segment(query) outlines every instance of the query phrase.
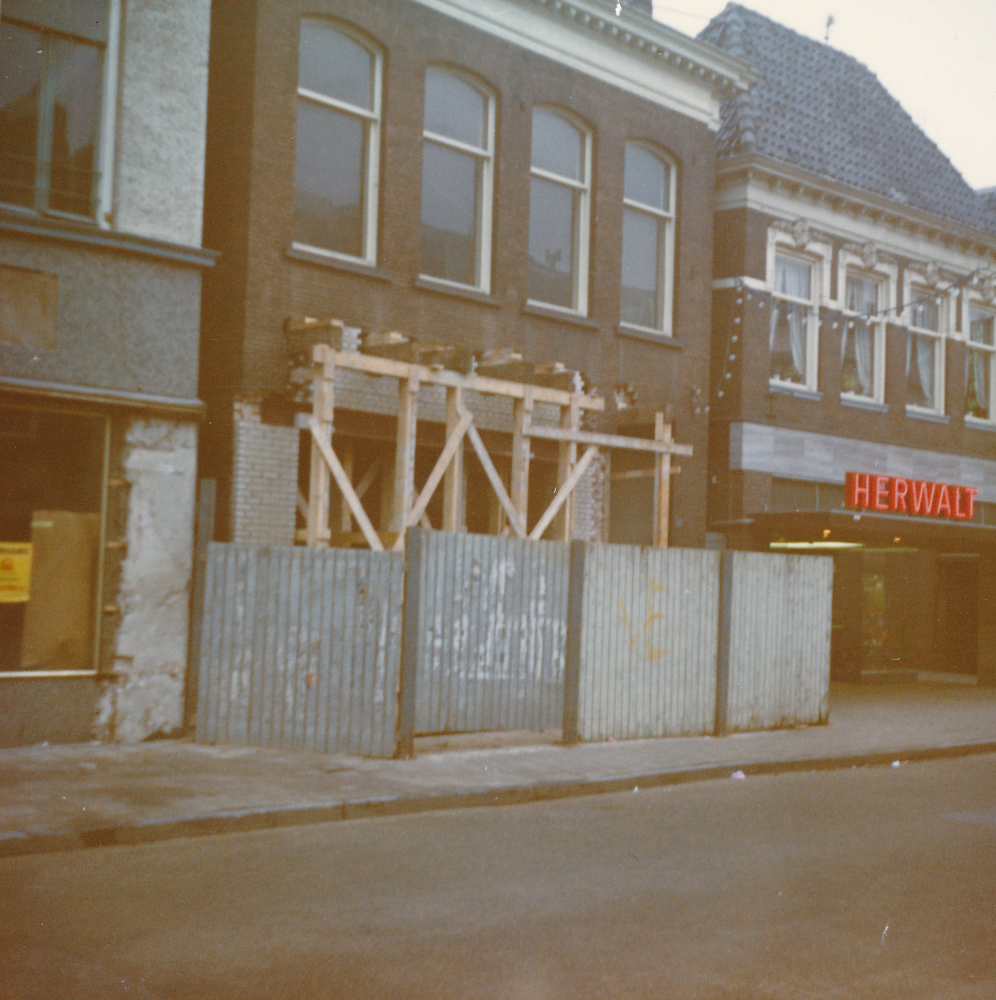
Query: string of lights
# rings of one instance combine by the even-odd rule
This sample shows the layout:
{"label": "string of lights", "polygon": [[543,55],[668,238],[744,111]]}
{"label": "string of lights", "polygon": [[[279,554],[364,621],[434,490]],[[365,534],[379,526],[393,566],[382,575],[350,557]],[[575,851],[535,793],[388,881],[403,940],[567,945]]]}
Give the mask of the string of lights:
{"label": "string of lights", "polygon": [[[729,365],[737,360],[739,343],[743,327],[743,314],[746,310],[746,303],[756,300],[758,308],[765,309],[773,302],[781,301],[770,291],[750,287],[738,280],[734,287],[735,293],[722,369],[715,391],[716,398],[721,399],[726,395],[725,383],[733,377]],[[983,269],[978,268],[941,288],[916,297],[905,303],[869,312],[863,312],[857,318],[869,318],[901,312],[927,301],[934,301],[939,305],[947,294],[971,282]],[[853,328],[855,312],[821,307],[821,312],[825,309],[848,323],[848,328]],[[821,317],[818,324],[822,327],[824,321]],[[833,329],[837,328],[838,322],[833,322]]]}

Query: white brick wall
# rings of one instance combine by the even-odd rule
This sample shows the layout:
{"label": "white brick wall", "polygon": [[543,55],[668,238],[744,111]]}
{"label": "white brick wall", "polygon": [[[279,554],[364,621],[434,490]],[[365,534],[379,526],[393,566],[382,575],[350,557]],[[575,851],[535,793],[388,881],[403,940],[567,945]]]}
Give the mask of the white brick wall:
{"label": "white brick wall", "polygon": [[232,541],[262,544],[292,545],[294,541],[297,494],[298,432],[293,427],[271,426],[260,423],[257,407],[244,403],[236,403],[232,508]]}
{"label": "white brick wall", "polygon": [[604,455],[600,452],[573,491],[574,511],[572,530],[572,538],[594,542],[601,542],[608,539],[605,512],[605,500],[608,487]]}

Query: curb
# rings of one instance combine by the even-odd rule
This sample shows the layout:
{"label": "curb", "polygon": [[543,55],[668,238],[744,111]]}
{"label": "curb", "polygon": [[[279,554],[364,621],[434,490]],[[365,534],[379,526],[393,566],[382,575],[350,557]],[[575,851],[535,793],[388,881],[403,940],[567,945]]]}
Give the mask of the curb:
{"label": "curb", "polygon": [[359,819],[408,815],[422,812],[510,805],[629,791],[635,786],[652,788],[725,778],[738,769],[747,777],[805,771],[841,770],[853,767],[886,766],[898,758],[908,762],[955,758],[996,752],[996,739],[970,743],[941,745],[932,747],[783,760],[764,760],[696,765],[670,770],[637,773],[604,779],[559,781],[495,789],[474,789],[409,796],[385,796],[350,802],[307,804],[269,808],[252,808],[144,821],[68,832],[12,832],[0,835],[0,858],[7,857],[159,842],[173,839],[250,832]]}

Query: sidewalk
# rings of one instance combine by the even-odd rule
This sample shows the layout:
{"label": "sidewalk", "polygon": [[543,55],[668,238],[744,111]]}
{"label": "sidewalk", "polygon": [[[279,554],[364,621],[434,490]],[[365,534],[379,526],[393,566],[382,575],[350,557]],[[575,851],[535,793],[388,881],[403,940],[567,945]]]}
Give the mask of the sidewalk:
{"label": "sidewalk", "polygon": [[996,690],[965,685],[920,683],[904,685],[833,686],[830,723],[825,726],[720,737],[691,737],[561,746],[545,735],[486,734],[420,739],[415,760],[399,761],[165,741],[126,746],[87,744],[0,750],[0,856],[140,842],[459,807],[505,804],[730,776],[737,769],[748,775],[800,769],[836,768],[996,751]]}

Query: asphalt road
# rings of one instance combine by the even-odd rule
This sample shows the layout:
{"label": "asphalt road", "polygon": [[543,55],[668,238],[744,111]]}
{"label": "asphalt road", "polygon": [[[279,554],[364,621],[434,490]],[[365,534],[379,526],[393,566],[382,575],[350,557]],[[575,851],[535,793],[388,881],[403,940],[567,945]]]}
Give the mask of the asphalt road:
{"label": "asphalt road", "polygon": [[750,778],[504,808],[457,811],[0,860],[0,995],[23,1000],[114,998],[489,998],[539,1000],[566,998],[821,998],[996,998],[996,754],[948,762]]}

